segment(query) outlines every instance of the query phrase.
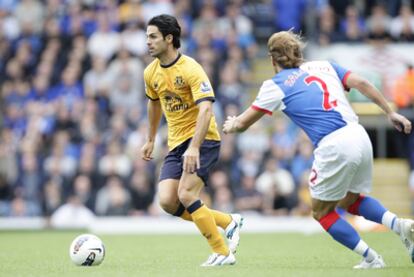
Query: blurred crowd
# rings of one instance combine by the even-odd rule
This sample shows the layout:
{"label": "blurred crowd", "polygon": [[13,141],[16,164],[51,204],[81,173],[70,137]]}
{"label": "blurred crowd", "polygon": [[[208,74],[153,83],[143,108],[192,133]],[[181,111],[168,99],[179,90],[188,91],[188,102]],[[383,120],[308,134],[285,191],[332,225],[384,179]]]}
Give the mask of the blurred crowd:
{"label": "blurred crowd", "polygon": [[[284,0],[254,1],[232,0],[223,1],[203,0],[0,0],[0,13],[0,216],[51,216],[77,210],[104,216],[127,215],[155,215],[161,213],[156,202],[156,186],[160,164],[167,152],[165,122],[160,126],[154,161],[149,163],[140,159],[139,150],[146,137],[146,100],[143,81],[143,69],[151,60],[147,53],[145,24],[153,16],[161,13],[174,14],[182,27],[182,51],[198,60],[211,79],[216,95],[215,112],[219,125],[227,115],[235,115],[250,103],[252,96],[249,92],[253,82],[252,63],[260,48],[260,43],[270,32],[293,28],[304,33],[311,31],[310,24],[306,23],[310,8],[318,14],[314,18],[317,43],[324,44],[340,41],[361,41],[368,39],[413,41],[414,17],[408,1],[370,1]],[[227,212],[248,211],[272,215],[309,214],[310,200],[307,188],[308,173],[313,161],[312,145],[305,135],[284,118],[265,118],[242,135],[222,135],[221,159],[212,174],[202,200],[210,206]]]}

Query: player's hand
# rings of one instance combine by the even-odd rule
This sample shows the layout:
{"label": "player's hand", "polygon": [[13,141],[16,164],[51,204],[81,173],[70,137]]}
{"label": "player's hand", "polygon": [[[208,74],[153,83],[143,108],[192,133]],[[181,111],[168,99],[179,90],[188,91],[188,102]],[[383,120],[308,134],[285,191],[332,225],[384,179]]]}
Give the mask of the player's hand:
{"label": "player's hand", "polygon": [[236,124],[237,126],[237,116],[228,116],[226,120],[223,125],[223,131],[225,134],[234,133],[237,131]]}
{"label": "player's hand", "polygon": [[183,155],[184,160],[183,163],[183,169],[185,172],[193,174],[196,170],[200,168],[200,164],[199,149],[195,147],[189,147],[185,152]]}
{"label": "player's hand", "polygon": [[153,159],[152,154],[154,147],[154,142],[152,141],[148,141],[142,146],[141,151],[141,156],[143,160],[148,161],[152,160]]}
{"label": "player's hand", "polygon": [[412,126],[411,122],[405,117],[395,112],[388,114],[388,116],[389,120],[398,131],[403,132],[406,134],[408,134],[411,132]]}

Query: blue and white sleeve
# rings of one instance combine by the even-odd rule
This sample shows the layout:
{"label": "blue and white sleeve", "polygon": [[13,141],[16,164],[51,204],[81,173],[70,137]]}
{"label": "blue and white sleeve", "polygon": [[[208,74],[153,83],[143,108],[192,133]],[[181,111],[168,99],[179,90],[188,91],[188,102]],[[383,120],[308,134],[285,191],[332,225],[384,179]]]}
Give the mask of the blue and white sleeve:
{"label": "blue and white sleeve", "polygon": [[263,82],[263,83],[255,100],[251,106],[254,109],[272,115],[273,111],[278,110],[283,110],[285,107],[282,101],[284,94],[280,87],[273,82],[273,80],[267,80]]}
{"label": "blue and white sleeve", "polygon": [[350,70],[346,69],[345,68],[341,66],[336,63],[332,62],[330,62],[331,66],[333,67],[342,83],[344,88],[347,89],[348,89],[346,82],[348,77],[351,72]]}

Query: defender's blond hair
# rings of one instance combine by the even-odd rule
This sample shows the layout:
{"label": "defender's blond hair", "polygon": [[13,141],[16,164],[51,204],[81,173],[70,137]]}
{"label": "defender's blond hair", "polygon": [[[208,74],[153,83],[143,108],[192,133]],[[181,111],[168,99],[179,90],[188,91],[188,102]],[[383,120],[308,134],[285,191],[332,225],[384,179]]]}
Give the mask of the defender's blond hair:
{"label": "defender's blond hair", "polygon": [[269,38],[268,43],[268,47],[269,55],[272,56],[273,60],[277,62],[282,68],[295,68],[300,66],[304,62],[303,55],[302,51],[304,47],[301,36],[296,34],[289,30],[275,33]]}

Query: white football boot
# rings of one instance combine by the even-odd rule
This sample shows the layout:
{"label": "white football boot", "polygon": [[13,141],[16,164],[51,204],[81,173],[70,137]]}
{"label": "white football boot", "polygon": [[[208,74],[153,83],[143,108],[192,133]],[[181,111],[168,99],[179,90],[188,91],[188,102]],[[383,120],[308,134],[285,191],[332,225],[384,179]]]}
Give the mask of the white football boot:
{"label": "white football boot", "polygon": [[381,256],[377,256],[373,261],[369,262],[367,262],[364,258],[361,262],[361,263],[353,267],[355,269],[375,269],[384,268],[386,265]]}
{"label": "white football boot", "polygon": [[236,259],[234,255],[231,251],[228,252],[230,253],[226,256],[216,253],[211,254],[205,262],[200,265],[203,267],[218,266],[229,265],[233,265],[236,263]]}
{"label": "white football boot", "polygon": [[412,262],[414,263],[414,221],[410,219],[400,219],[400,237],[403,243],[407,249]]}
{"label": "white football boot", "polygon": [[230,250],[232,253],[236,253],[238,245],[239,245],[240,237],[240,229],[242,228],[243,224],[243,217],[239,214],[231,214],[232,220],[232,221],[227,227],[225,230],[225,236],[227,240],[228,246]]}

